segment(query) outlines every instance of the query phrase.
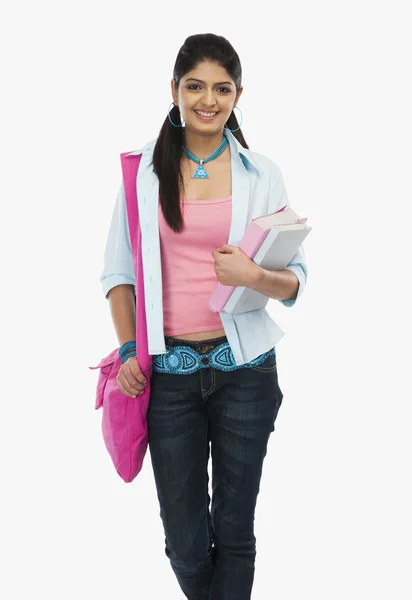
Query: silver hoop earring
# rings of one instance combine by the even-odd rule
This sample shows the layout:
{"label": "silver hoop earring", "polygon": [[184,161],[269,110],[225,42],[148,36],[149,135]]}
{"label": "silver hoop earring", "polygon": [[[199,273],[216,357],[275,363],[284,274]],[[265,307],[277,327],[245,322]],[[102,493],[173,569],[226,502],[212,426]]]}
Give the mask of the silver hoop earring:
{"label": "silver hoop earring", "polygon": [[171,120],[170,113],[170,108],[171,106],[175,106],[173,101],[169,106],[168,113],[168,118],[171,124],[175,127],[183,127],[183,126],[185,122],[181,123],[181,125],[177,125]]}
{"label": "silver hoop earring", "polygon": [[240,129],[241,125],[243,121],[243,115],[241,109],[237,106],[235,106],[233,110],[236,108],[240,111],[241,119],[241,121],[239,127],[236,129],[232,130],[225,125],[225,128],[230,131],[233,132],[238,131],[236,130]]}

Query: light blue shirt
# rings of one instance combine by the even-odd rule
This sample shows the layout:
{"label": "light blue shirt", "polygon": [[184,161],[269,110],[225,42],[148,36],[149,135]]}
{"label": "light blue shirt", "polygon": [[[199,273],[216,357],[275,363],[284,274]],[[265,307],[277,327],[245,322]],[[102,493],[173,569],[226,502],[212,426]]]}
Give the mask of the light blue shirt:
{"label": "light blue shirt", "polygon": [[[230,143],[232,180],[232,218],[228,244],[238,246],[251,219],[276,211],[285,205],[290,206],[281,171],[271,159],[243,147],[231,132],[225,129],[224,134]],[[146,144],[143,148],[129,154],[142,154],[136,183],[139,208],[140,225],[142,233],[142,255],[149,351],[151,355],[166,353],[164,336],[161,262],[158,215],[159,182],[151,164],[156,138]],[[237,365],[241,366],[274,347],[285,334],[264,308],[237,314],[231,314],[221,310],[220,315],[225,332]],[[128,225],[124,186],[122,181],[114,209],[104,255],[104,268],[100,279],[105,297],[111,289],[120,284],[135,284],[133,261]],[[292,307],[304,291],[308,272],[304,250],[302,244],[286,268],[294,273],[300,283],[296,299],[278,301],[287,307]]]}

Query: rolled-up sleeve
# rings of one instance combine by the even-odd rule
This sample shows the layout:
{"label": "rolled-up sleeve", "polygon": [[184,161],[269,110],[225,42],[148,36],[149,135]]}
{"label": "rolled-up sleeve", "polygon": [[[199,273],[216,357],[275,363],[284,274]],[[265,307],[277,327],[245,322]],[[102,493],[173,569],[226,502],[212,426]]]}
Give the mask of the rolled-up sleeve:
{"label": "rolled-up sleeve", "polygon": [[101,283],[104,295],[108,299],[108,292],[114,287],[121,284],[129,284],[134,286],[134,293],[136,293],[135,286],[135,280],[133,260],[127,214],[127,211],[123,181],[122,181],[113,212],[104,254],[104,266],[100,278]]}
{"label": "rolled-up sleeve", "polygon": [[[293,272],[299,280],[299,286],[297,295],[294,299],[280,300],[278,301],[286,307],[292,307],[300,297],[304,291],[308,272],[306,256],[302,243],[297,251],[285,268]],[[276,164],[272,163],[271,175],[270,194],[269,202],[270,208],[270,212],[274,212],[285,206],[292,208],[290,205],[282,173]]]}

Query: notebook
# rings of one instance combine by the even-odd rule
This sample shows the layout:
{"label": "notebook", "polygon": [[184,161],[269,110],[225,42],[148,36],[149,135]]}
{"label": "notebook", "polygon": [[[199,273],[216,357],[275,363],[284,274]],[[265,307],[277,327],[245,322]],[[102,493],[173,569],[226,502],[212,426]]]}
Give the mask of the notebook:
{"label": "notebook", "polygon": [[[238,246],[258,265],[269,270],[281,270],[285,269],[312,228],[306,224],[307,218],[301,218],[290,208],[286,206],[275,212],[253,219],[247,228]],[[269,298],[261,293],[244,286],[227,286],[218,282],[209,299],[208,306],[214,312],[224,311],[235,314],[263,308],[267,305]]]}

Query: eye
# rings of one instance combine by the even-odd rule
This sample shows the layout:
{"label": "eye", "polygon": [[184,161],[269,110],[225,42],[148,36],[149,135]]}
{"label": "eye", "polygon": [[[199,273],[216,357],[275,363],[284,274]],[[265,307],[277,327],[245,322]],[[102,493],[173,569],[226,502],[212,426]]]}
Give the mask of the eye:
{"label": "eye", "polygon": [[[187,89],[191,90],[195,88],[200,88],[200,85],[198,84],[190,84]],[[225,91],[222,93],[230,93],[231,90],[225,87],[221,87],[217,89]]]}

